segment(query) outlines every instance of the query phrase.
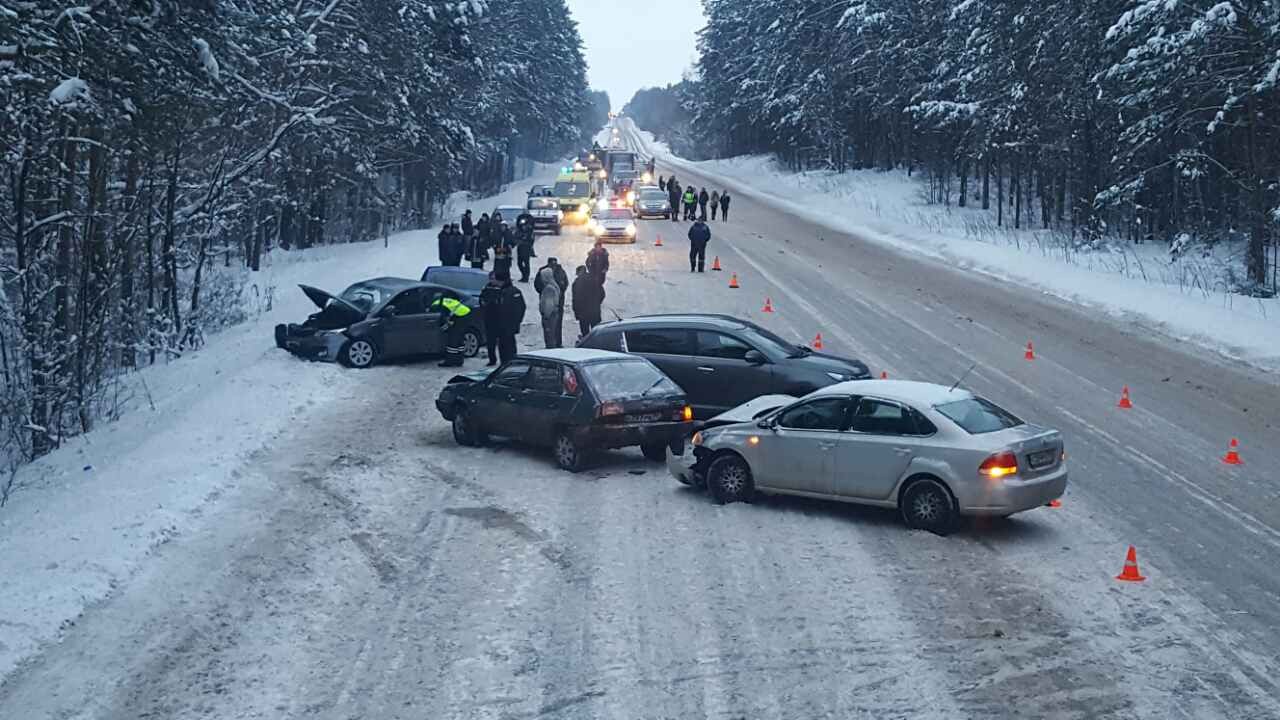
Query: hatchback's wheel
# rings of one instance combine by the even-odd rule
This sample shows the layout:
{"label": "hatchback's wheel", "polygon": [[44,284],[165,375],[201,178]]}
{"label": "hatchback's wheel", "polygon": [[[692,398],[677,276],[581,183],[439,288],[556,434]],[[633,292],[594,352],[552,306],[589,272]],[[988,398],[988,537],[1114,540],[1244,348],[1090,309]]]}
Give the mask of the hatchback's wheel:
{"label": "hatchback's wheel", "polygon": [[931,478],[923,478],[912,483],[902,494],[900,502],[901,512],[905,522],[911,528],[926,530],[943,536],[953,529],[958,515],[954,500],[946,487],[940,482]]}
{"label": "hatchback's wheel", "polygon": [[478,446],[484,444],[486,436],[481,430],[469,411],[464,407],[460,407],[456,410],[452,425],[453,435],[457,444],[465,446]]}
{"label": "hatchback's wheel", "polygon": [[472,358],[478,355],[483,344],[479,331],[473,327],[464,332],[462,340],[463,349],[465,357]]}
{"label": "hatchback's wheel", "polygon": [[578,472],[584,468],[586,463],[586,452],[567,430],[562,430],[557,433],[554,441],[553,450],[556,462],[560,468],[570,472]]}
{"label": "hatchback's wheel", "polygon": [[366,339],[355,339],[347,342],[340,351],[339,356],[343,363],[349,367],[360,369],[368,368],[373,365],[376,359],[377,351],[372,342]]}
{"label": "hatchback's wheel", "polygon": [[648,443],[640,445],[642,453],[647,460],[654,462],[665,462],[666,458],[666,453],[667,443],[661,442],[656,443]]}
{"label": "hatchback's wheel", "polygon": [[734,455],[726,455],[712,462],[707,473],[707,484],[714,498],[721,503],[729,503],[749,500],[753,491],[753,481],[750,467],[741,457]]}

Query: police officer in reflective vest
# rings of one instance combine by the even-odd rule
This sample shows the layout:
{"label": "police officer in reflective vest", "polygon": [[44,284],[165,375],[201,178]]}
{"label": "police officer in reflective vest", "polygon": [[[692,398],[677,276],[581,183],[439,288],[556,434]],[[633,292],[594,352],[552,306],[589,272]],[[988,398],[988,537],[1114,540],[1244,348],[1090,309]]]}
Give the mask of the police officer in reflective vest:
{"label": "police officer in reflective vest", "polygon": [[443,367],[458,367],[463,365],[465,348],[464,343],[464,338],[466,326],[462,319],[471,313],[471,308],[463,302],[450,297],[444,297],[433,301],[432,310],[442,310],[441,319],[442,334],[445,340],[445,358],[439,365]]}

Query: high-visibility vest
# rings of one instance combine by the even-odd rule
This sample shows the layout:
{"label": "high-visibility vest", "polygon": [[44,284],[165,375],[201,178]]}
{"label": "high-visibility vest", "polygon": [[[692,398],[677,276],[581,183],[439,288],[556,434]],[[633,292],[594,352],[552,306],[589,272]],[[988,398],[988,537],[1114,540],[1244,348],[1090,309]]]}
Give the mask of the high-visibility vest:
{"label": "high-visibility vest", "polygon": [[459,318],[467,316],[472,311],[468,305],[453,298],[445,297],[435,301],[432,306],[434,308],[442,307],[453,316]]}

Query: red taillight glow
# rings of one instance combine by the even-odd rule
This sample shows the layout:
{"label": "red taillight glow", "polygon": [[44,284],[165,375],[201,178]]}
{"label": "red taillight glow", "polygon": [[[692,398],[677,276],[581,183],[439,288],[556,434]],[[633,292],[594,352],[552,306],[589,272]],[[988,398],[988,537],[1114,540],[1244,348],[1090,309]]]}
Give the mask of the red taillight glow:
{"label": "red taillight glow", "polygon": [[1016,474],[1018,470],[1016,456],[1011,452],[1001,452],[988,457],[979,467],[979,473],[993,479]]}

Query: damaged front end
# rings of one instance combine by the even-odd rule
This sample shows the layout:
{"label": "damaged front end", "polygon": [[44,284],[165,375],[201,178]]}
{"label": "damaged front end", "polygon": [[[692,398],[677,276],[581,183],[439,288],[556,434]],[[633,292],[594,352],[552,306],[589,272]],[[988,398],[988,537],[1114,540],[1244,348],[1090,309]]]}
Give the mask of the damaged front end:
{"label": "damaged front end", "polygon": [[318,361],[335,361],[341,348],[347,340],[346,329],[365,319],[365,314],[349,302],[314,287],[299,285],[303,291],[319,309],[300,324],[277,324],[274,331],[276,346],[304,359]]}

